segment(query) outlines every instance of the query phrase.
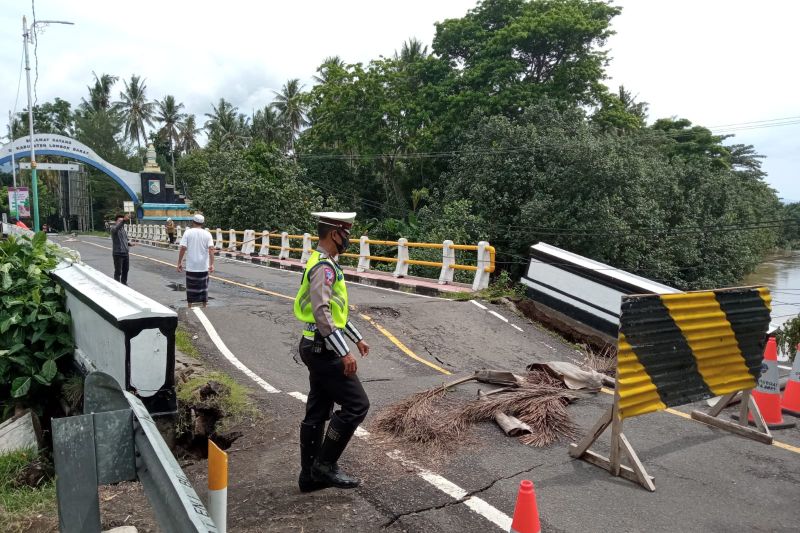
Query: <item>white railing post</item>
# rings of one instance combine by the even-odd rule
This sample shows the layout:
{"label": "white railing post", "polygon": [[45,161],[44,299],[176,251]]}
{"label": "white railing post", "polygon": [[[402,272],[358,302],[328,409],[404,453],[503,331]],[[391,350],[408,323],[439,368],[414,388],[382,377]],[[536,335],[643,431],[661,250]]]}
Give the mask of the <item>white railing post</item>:
{"label": "white railing post", "polygon": [[176,228],[176,242],[178,242],[179,243],[182,237],[183,230],[181,225],[177,223]]}
{"label": "white railing post", "polygon": [[301,258],[301,264],[305,264],[308,260],[312,252],[312,246],[311,235],[308,233],[303,233],[303,250]]}
{"label": "white railing post", "polygon": [[255,250],[255,230],[245,230],[243,241],[242,249],[242,253],[246,255],[251,255]]}
{"label": "white railing post", "polygon": [[153,234],[153,228],[152,224],[148,224],[146,227],[146,239],[148,240],[152,240]]}
{"label": "white railing post", "polygon": [[262,241],[259,252],[259,256],[265,257],[269,255],[269,230],[264,230],[262,233]]}
{"label": "white railing post", "polygon": [[229,232],[229,242],[227,247],[228,251],[236,252],[236,234],[234,229],[230,229]]}
{"label": "white railing post", "polygon": [[395,271],[393,275],[395,277],[404,277],[408,275],[408,264],[407,262],[409,258],[408,247],[407,245],[408,241],[406,238],[400,238],[398,241],[397,261]]}
{"label": "white railing post", "polygon": [[166,240],[166,230],[164,225],[159,225],[159,236],[158,240],[162,242]]}
{"label": "white railing post", "polygon": [[280,253],[278,258],[282,260],[289,259],[290,250],[289,249],[289,241],[288,232],[283,231],[285,232],[281,232],[281,248]]}
{"label": "white railing post", "polygon": [[491,265],[490,254],[487,248],[490,244],[485,241],[478,242],[477,259],[477,269],[475,272],[475,276],[472,287],[473,292],[487,288],[489,284],[490,273],[485,270]]}
{"label": "white railing post", "polygon": [[223,249],[223,234],[221,228],[216,228],[216,239],[215,248],[219,250]]}
{"label": "white railing post", "polygon": [[451,266],[455,264],[455,251],[452,247],[454,242],[450,240],[446,240],[443,242],[442,263],[442,267],[439,279],[439,284],[443,284],[452,283],[455,270]]}
{"label": "white railing post", "polygon": [[370,270],[370,248],[367,236],[361,236],[359,243],[360,247],[359,254],[359,260],[357,270],[357,272],[362,272]]}

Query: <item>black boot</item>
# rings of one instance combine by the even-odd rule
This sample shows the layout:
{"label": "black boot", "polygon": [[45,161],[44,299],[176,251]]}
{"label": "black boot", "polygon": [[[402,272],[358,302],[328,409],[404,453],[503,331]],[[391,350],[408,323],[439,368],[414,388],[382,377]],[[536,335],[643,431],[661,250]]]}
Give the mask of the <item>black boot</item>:
{"label": "black boot", "polygon": [[330,422],[326,436],[312,469],[312,478],[316,481],[338,488],[347,489],[355,488],[360,484],[359,480],[340,471],[337,462],[350,440],[356,428],[345,424],[334,415]]}
{"label": "black boot", "polygon": [[316,425],[307,424],[303,422],[300,426],[301,469],[299,477],[299,488],[301,492],[309,492],[318,490],[329,487],[331,485],[315,480],[312,476],[312,467],[321,447],[325,430],[324,423]]}

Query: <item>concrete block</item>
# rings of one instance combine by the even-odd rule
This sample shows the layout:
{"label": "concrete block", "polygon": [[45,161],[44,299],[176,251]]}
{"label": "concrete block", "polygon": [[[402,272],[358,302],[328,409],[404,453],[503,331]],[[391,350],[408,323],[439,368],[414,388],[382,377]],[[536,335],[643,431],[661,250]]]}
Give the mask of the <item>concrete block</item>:
{"label": "concrete block", "polygon": [[41,442],[41,431],[38,420],[30,410],[26,412],[0,424],[0,453],[12,452],[29,448],[39,449]]}

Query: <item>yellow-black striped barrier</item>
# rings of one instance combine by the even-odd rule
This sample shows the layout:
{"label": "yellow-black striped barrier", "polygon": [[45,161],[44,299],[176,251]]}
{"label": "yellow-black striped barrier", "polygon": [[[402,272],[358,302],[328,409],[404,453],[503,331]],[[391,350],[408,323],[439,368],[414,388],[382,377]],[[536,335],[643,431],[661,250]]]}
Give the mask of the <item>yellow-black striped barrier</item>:
{"label": "yellow-black striped barrier", "polygon": [[623,298],[620,321],[617,376],[620,418],[627,418],[754,387],[760,374],[763,349],[770,320],[771,296],[763,286],[671,294],[630,295]]}

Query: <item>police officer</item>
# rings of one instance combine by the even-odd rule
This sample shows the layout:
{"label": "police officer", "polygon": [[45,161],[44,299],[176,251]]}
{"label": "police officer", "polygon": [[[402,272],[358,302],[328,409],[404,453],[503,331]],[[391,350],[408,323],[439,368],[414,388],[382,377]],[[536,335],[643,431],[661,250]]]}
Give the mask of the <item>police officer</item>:
{"label": "police officer", "polygon": [[[369,347],[358,330],[348,319],[349,311],[348,297],[343,272],[335,259],[348,248],[350,229],[357,213],[322,212],[312,214],[318,217],[318,246],[307,262],[300,288],[294,303],[294,315],[305,325],[299,349],[300,355],[309,372],[310,390],[307,401],[305,418],[300,427],[301,467],[299,486],[302,493],[329,487],[349,489],[357,487],[361,481],[339,470],[337,462],[359,424],[364,420],[369,408],[369,401],[357,374],[357,362],[349,347],[345,336],[355,343],[362,357],[368,355]],[[334,413],[334,404],[342,407]],[[325,424],[330,419],[326,434]]]}

